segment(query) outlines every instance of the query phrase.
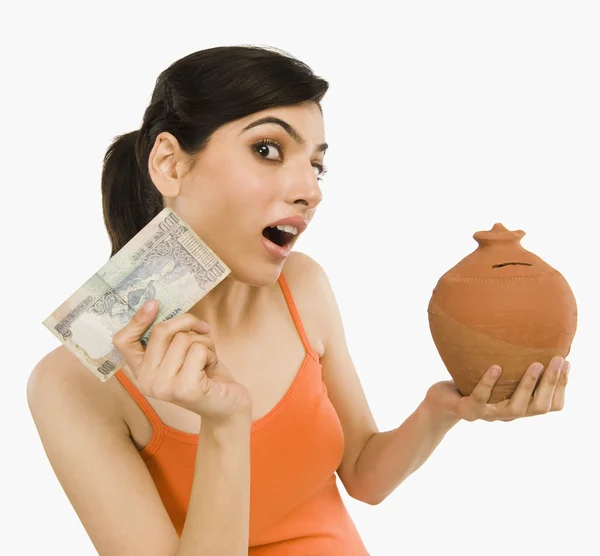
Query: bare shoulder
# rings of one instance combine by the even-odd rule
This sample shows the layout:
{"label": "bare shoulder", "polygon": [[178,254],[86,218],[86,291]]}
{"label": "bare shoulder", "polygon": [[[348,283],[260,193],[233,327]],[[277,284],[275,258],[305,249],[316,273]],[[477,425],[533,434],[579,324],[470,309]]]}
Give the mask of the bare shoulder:
{"label": "bare shoulder", "polygon": [[43,357],[31,372],[27,385],[27,401],[44,450],[60,484],[99,554],[109,554],[113,556],[156,556],[175,553],[178,543],[177,534],[148,469],[126,431],[126,425],[119,415],[109,390],[115,387],[114,378],[104,383],[98,380],[74,355],[61,345]]}
{"label": "bare shoulder", "polygon": [[31,373],[28,382],[28,388],[39,383],[49,386],[52,382],[58,384],[62,387],[66,387],[86,393],[99,392],[105,384],[96,378],[83,364],[76,356],[63,345],[60,345],[48,353],[36,364]]}
{"label": "bare shoulder", "polygon": [[302,252],[294,251],[289,256],[284,267],[284,274],[294,294],[295,298],[299,297],[300,301],[306,306],[310,308],[310,313],[318,313],[320,318],[325,318],[329,316],[333,303],[335,306],[335,300],[330,281],[322,265],[308,255]]}
{"label": "bare shoulder", "polygon": [[283,272],[293,294],[295,300],[299,307],[304,309],[308,316],[317,313],[321,318],[323,305],[323,296],[327,296],[330,289],[330,283],[324,270],[320,264],[314,259],[308,255],[302,252],[294,251],[288,257],[284,266]]}
{"label": "bare shoulder", "polygon": [[115,378],[103,383],[90,372],[77,357],[64,346],[60,345],[45,355],[35,366],[30,373],[27,384],[27,397],[29,405],[41,403],[39,398],[53,397],[57,400],[64,399],[69,396],[75,396],[83,402],[79,407],[102,416],[105,421],[113,423],[118,431],[120,428],[123,433],[128,434],[128,428],[115,403],[115,396],[119,394],[115,384]]}
{"label": "bare shoulder", "polygon": [[296,286],[310,291],[314,294],[314,286],[320,285],[320,281],[327,278],[324,270],[320,264],[314,259],[305,253],[297,251],[293,251],[288,257],[284,266],[284,273],[287,280],[291,287]]}

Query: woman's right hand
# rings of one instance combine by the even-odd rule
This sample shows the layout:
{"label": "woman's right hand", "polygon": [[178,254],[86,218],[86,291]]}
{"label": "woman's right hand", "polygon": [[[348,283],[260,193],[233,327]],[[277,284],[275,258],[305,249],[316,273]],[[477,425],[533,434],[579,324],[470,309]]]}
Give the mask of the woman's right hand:
{"label": "woman's right hand", "polygon": [[[112,342],[124,359],[138,383],[138,389],[146,396],[176,404],[214,423],[223,422],[237,417],[250,418],[252,401],[248,390],[234,379],[232,375],[218,359],[214,342],[210,337],[208,324],[189,313],[185,313],[155,325],[151,332],[145,350],[140,339],[152,323],[158,311],[158,301],[148,301],[136,312],[131,321],[113,335]],[[144,311],[150,305],[150,312]]]}

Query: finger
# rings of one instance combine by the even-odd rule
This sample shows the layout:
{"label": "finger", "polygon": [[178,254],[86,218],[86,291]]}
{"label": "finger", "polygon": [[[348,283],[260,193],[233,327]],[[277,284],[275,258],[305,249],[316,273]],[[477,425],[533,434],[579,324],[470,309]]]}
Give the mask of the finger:
{"label": "finger", "polygon": [[185,313],[172,319],[157,324],[152,330],[146,348],[144,356],[144,365],[155,370],[160,366],[165,355],[175,335],[179,332],[188,332],[193,331],[202,334],[208,333],[208,325],[190,313]]}
{"label": "finger", "polygon": [[136,373],[144,357],[145,351],[140,341],[140,339],[153,322],[157,314],[159,305],[156,300],[150,300],[143,305],[134,315],[130,321],[113,335],[112,342],[137,378]]}
{"label": "finger", "polygon": [[[540,377],[544,371],[544,367],[539,361],[530,365],[522,377],[515,391],[511,397],[507,409],[509,416],[518,417],[526,415],[530,403],[532,399],[533,393],[538,383]],[[551,360],[548,367],[552,365],[554,360]]]}
{"label": "finger", "polygon": [[182,372],[185,361],[189,358],[195,346],[199,346],[203,350],[210,350],[211,340],[207,335],[201,335],[191,332],[177,332],[158,368],[151,368],[144,366],[140,374],[139,387],[147,396],[167,401],[173,401],[178,387],[177,378],[178,374]]}
{"label": "finger", "polygon": [[209,350],[214,350],[214,341],[207,335],[202,335],[192,331],[186,332],[177,332],[167,350],[163,359],[160,364],[156,369],[157,376],[163,377],[171,379],[181,372],[190,349],[195,342],[205,346]]}
{"label": "finger", "polygon": [[509,417],[519,417],[526,414],[533,392],[544,369],[542,363],[536,362],[529,366],[523,375],[515,391],[511,397],[505,411]]}
{"label": "finger", "polygon": [[530,415],[537,415],[547,413],[551,407],[554,394],[559,378],[561,370],[561,366],[564,360],[558,357],[554,357],[549,364],[542,376],[540,382],[535,390],[533,398],[530,402],[527,412]]}
{"label": "finger", "polygon": [[192,397],[206,394],[210,391],[211,379],[206,369],[215,366],[218,362],[216,355],[206,346],[195,342],[190,348],[180,372],[177,377],[177,381],[175,391],[177,399],[181,402],[191,403],[198,400],[191,399]]}
{"label": "finger", "polygon": [[563,365],[558,383],[554,392],[550,411],[559,411],[564,408],[566,387],[568,383],[568,379],[570,368],[570,362],[565,361]]}
{"label": "finger", "polygon": [[492,365],[484,374],[482,378],[470,394],[469,398],[478,404],[487,404],[491,396],[492,391],[502,371],[501,367],[497,365]]}

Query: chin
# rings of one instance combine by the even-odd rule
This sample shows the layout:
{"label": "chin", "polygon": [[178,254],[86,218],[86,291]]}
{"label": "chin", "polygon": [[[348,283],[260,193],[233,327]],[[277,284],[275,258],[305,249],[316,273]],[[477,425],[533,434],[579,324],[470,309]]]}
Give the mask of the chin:
{"label": "chin", "polygon": [[285,266],[285,264],[294,254],[293,250],[296,242],[294,240],[290,247],[290,251],[286,258],[271,257],[261,244],[261,251],[256,252],[249,247],[245,250],[232,253],[230,257],[225,255],[221,257],[223,261],[231,270],[228,279],[246,284],[255,288],[270,286],[276,283]]}
{"label": "chin", "polygon": [[271,262],[267,261],[250,263],[242,267],[235,265],[228,265],[231,271],[227,279],[231,279],[257,288],[270,286],[274,284],[278,279],[284,266],[285,260],[281,260],[280,262],[276,261]]}

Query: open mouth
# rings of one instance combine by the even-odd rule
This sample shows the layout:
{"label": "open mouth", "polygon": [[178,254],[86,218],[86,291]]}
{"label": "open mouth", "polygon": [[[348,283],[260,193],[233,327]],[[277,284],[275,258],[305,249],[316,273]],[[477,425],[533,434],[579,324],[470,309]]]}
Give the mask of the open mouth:
{"label": "open mouth", "polygon": [[266,227],[262,233],[263,236],[273,243],[279,246],[283,247],[287,245],[292,242],[296,235],[279,229],[275,227]]}

